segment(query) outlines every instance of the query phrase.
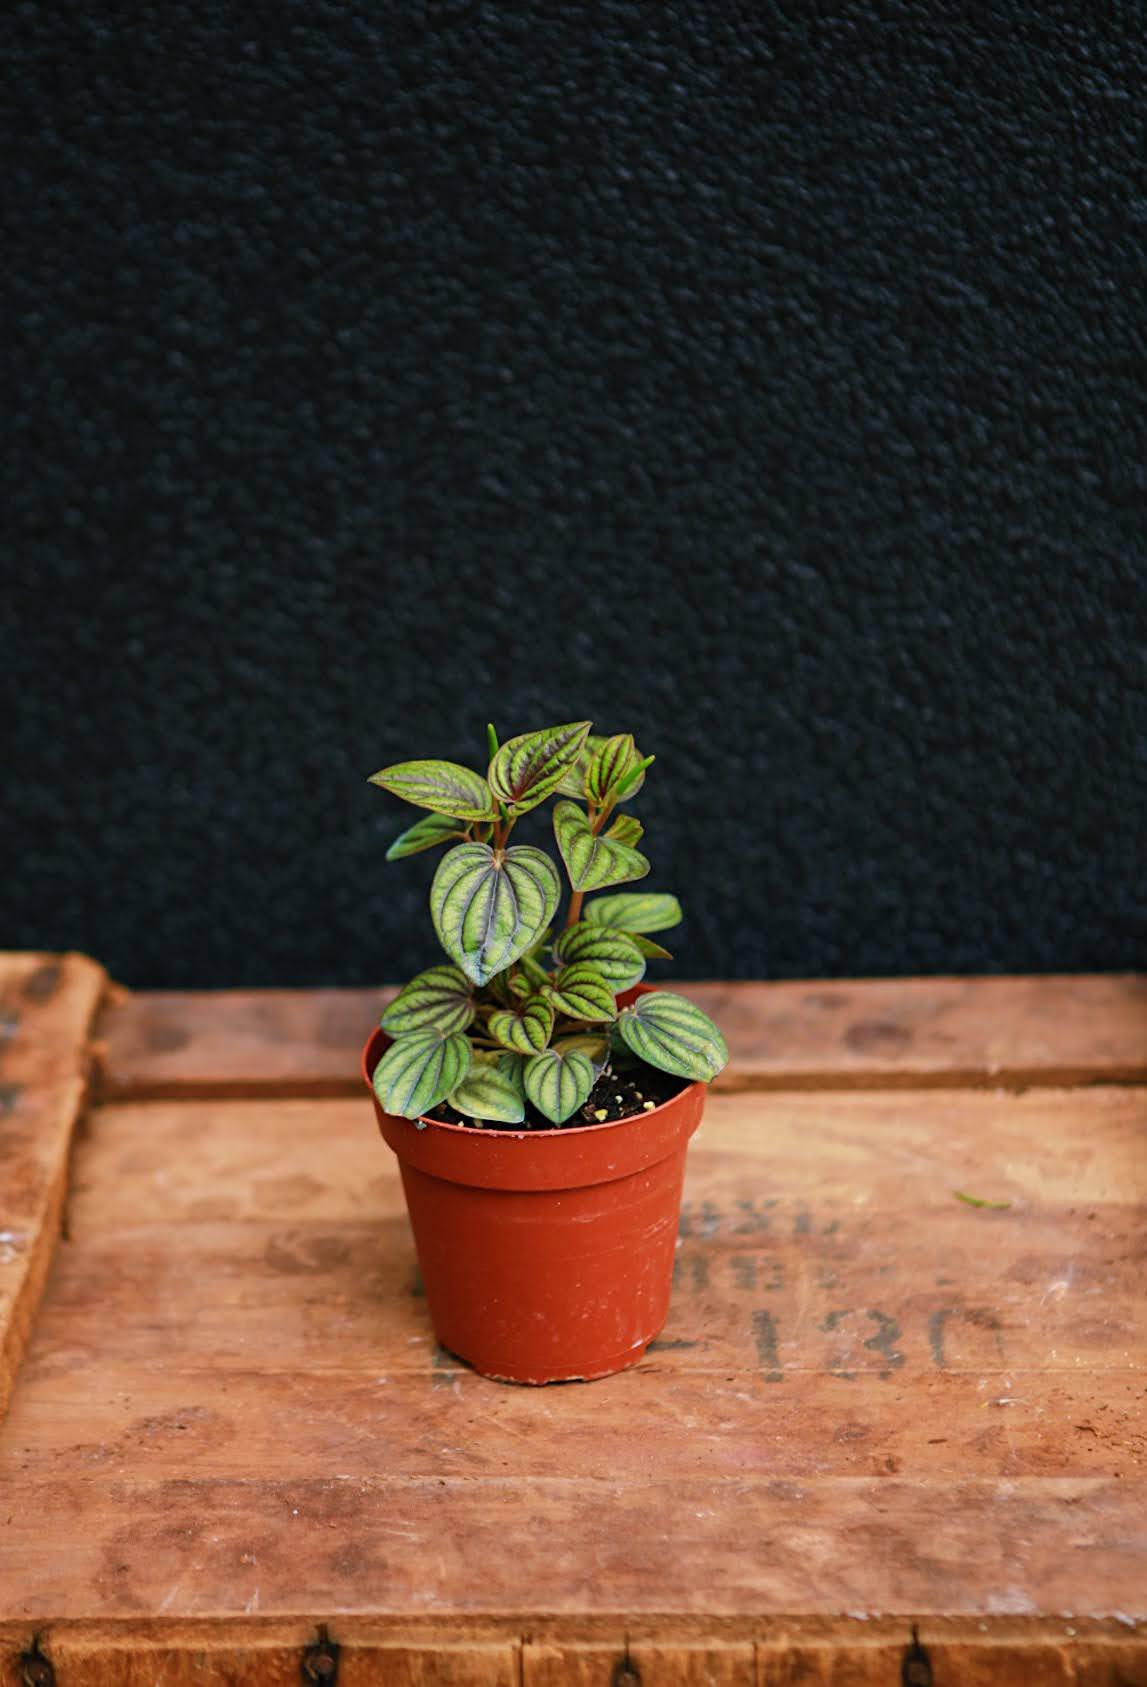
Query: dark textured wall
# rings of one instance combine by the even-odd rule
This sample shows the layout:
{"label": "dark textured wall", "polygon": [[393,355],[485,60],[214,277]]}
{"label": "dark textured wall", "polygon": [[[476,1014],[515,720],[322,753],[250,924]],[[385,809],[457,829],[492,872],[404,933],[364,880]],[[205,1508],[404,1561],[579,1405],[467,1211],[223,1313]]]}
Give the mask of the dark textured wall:
{"label": "dark textured wall", "polygon": [[1142,7],[864,5],[379,5],[376,1],[62,6],[15,6],[4,25],[6,356],[15,366],[2,416],[8,488],[3,592],[5,867],[0,879],[0,945],[84,946],[133,985],[364,981],[402,974],[433,955],[423,899],[432,859],[387,868],[381,852],[402,815],[364,776],[406,754],[479,755],[488,716],[504,733],[584,714],[660,755],[641,810],[660,887],[688,900],[678,975],[1130,967],[1145,964],[1145,501],[1147,38]]}

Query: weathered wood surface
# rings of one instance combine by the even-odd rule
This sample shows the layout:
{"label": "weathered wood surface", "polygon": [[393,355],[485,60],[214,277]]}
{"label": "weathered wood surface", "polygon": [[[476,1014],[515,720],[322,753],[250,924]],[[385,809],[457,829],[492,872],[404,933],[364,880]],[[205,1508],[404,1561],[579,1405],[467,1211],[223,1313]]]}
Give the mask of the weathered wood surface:
{"label": "weathered wood surface", "polygon": [[90,1030],[106,981],[102,969],[80,955],[0,954],[0,1419],[4,1412],[52,1256],[61,1221],[71,1143],[85,1097],[90,1061]]}
{"label": "weathered wood surface", "polygon": [[[981,1087],[1147,1081],[1147,975],[1071,976],[900,979],[813,983],[727,984],[670,982],[714,1014],[727,1034],[732,1060],[719,1088]],[[156,992],[132,998],[109,1011],[102,1031],[101,1086],[106,1099],[201,1096],[344,1095],[355,1093],[361,1047],[392,990],[331,990],[319,991]]]}
{"label": "weathered wood surface", "polygon": [[[486,1383],[434,1346],[395,1173],[363,1096],[298,1099],[297,1088],[346,1087],[328,1060],[356,1058],[364,996],[288,998],[297,1047],[284,1071],[277,1032],[254,1038],[231,998],[199,999],[179,1068],[156,1073],[145,998],[104,1015],[104,1094],[75,1153],[68,1226],[0,1441],[0,1682],[21,1682],[19,1656],[37,1634],[62,1686],[293,1682],[321,1622],[341,1646],[338,1681],[497,1687],[613,1687],[626,1660],[642,1684],[900,1683],[917,1626],[934,1683],[1147,1683],[1147,1089],[1129,1083],[989,1089],[966,1032],[947,1086],[930,1066],[914,1087],[835,1089],[801,1053],[788,1089],[754,1062],[751,1007],[769,987],[733,987],[723,1014],[752,1082],[713,1096],[690,1159],[673,1309],[663,1336],[636,1370],[594,1385],[531,1390]],[[1091,1078],[1133,1074],[1131,1011],[1117,1034],[1042,1026],[1045,1047]],[[1012,1076],[1033,1059],[1036,1020],[1020,1015],[1017,1048]],[[965,1206],[955,1190],[1010,1204],[999,1210]],[[237,1048],[246,1039],[257,1082],[245,1081]],[[1135,988],[1106,980],[1126,1008]]]}

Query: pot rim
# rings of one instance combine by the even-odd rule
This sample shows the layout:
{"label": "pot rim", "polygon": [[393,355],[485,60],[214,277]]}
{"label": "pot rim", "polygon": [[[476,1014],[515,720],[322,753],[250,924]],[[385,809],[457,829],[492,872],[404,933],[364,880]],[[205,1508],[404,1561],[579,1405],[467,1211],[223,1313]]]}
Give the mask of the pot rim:
{"label": "pot rim", "polygon": [[[682,1088],[656,1107],[618,1119],[577,1126],[555,1126],[549,1129],[496,1128],[486,1127],[476,1131],[472,1126],[457,1124],[421,1115],[417,1118],[402,1118],[401,1122],[421,1131],[427,1129],[454,1134],[469,1139],[478,1138],[496,1142],[521,1141],[538,1143],[551,1138],[562,1141],[613,1131],[645,1121],[654,1120],[668,1108],[680,1105],[683,1098],[692,1091],[708,1089],[705,1080],[684,1081]],[[387,1034],[377,1025],[368,1037],[363,1049],[361,1071],[367,1089],[376,1100],[373,1083],[374,1066],[381,1055],[371,1056],[375,1043]],[[623,992],[619,1000],[655,991],[659,987],[640,983]]]}

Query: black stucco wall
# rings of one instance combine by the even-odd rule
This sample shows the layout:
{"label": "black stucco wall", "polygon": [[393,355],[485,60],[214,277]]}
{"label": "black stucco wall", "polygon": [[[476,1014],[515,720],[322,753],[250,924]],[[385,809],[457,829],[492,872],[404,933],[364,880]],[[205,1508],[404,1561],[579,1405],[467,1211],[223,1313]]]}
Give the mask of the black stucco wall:
{"label": "black stucco wall", "polygon": [[84,946],[134,985],[364,981],[402,974],[433,955],[423,900],[432,862],[383,865],[401,811],[363,777],[405,754],[479,755],[488,716],[505,733],[586,713],[661,757],[641,810],[660,887],[687,898],[678,976],[1125,967],[1144,965],[1145,545],[1147,35],[1142,8],[908,5],[390,5],[283,0],[273,8],[169,3],[146,7],[19,5],[4,25],[6,353],[16,370],[2,418],[8,491],[3,595],[6,863],[0,882],[0,946]]}

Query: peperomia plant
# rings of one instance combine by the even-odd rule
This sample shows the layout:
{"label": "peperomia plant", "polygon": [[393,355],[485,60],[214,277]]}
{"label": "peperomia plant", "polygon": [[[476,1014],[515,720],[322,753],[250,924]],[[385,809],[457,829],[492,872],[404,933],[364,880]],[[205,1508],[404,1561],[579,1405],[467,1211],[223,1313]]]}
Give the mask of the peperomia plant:
{"label": "peperomia plant", "polygon": [[[676,896],[641,891],[584,898],[646,877],[651,865],[639,849],[643,825],[617,808],[640,791],[653,756],[641,756],[630,733],[599,738],[585,720],[520,735],[500,745],[490,726],[486,776],[454,763],[427,759],[394,764],[371,776],[373,783],[429,812],[395,839],[386,853],[389,861],[451,843],[434,876],[429,904],[437,938],[450,961],[416,975],[388,1005],[380,1022],[393,1041],[373,1073],[376,1092],[386,1112],[416,1119],[445,1101],[462,1117],[507,1126],[524,1122],[527,1100],[552,1124],[561,1124],[583,1108],[600,1076],[646,1065],[687,1080],[711,1080],[728,1060],[724,1039],[707,1015],[685,998],[665,991],[647,991],[619,1010],[617,998],[644,978],[647,960],[671,958],[651,934],[674,926],[682,916]],[[508,841],[520,817],[555,797],[552,831],[572,891],[563,925],[554,928],[563,882],[551,857],[537,847]]]}

